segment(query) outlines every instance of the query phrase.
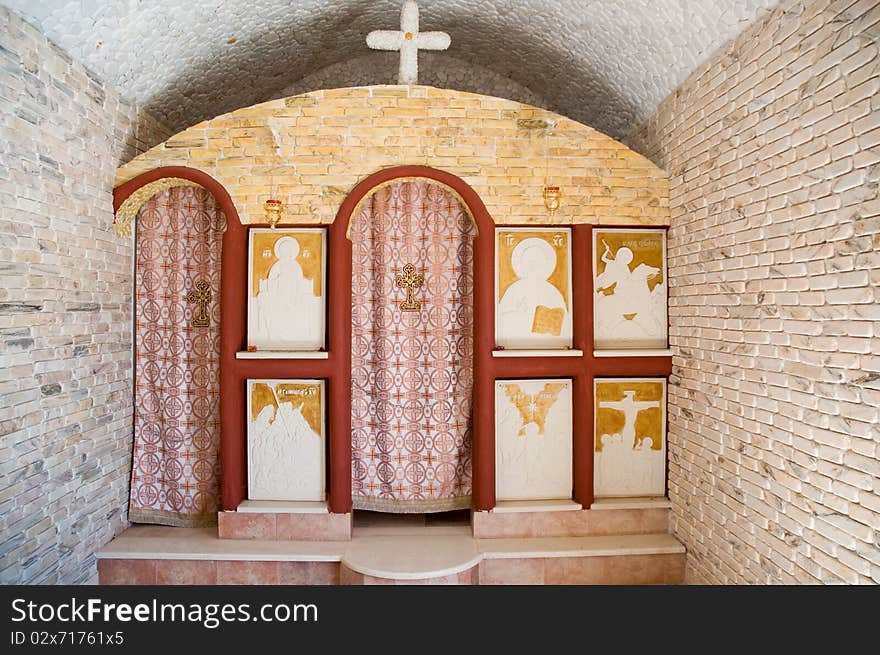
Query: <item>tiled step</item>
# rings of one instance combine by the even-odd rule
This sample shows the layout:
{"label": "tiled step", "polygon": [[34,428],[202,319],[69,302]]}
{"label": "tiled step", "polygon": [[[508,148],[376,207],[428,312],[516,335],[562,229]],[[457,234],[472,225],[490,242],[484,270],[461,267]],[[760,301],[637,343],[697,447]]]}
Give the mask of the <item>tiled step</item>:
{"label": "tiled step", "polygon": [[411,577],[401,578],[397,577],[373,576],[359,573],[351,569],[343,563],[340,567],[340,584],[346,585],[478,585],[478,564],[457,573],[448,574],[440,576],[422,577]]}
{"label": "tiled step", "polygon": [[667,532],[670,503],[666,498],[617,498],[596,500],[588,510],[570,501],[564,505],[557,501],[500,502],[492,511],[476,511],[472,513],[473,536],[483,539],[504,538],[573,537],[635,534],[654,534]]}
{"label": "tiled step", "polygon": [[287,541],[218,539],[217,528],[179,528],[156,526],[135,526],[123,532],[97,554],[99,583],[139,585],[163,584],[339,584],[339,562],[347,546],[346,542],[320,541]]}
{"label": "tiled step", "polygon": [[99,558],[98,563],[98,576],[100,585],[339,585],[339,561],[301,561],[202,559],[113,559]]}
{"label": "tiled step", "polygon": [[478,541],[483,558],[479,566],[479,580],[481,585],[495,584],[562,585],[588,585],[592,584],[613,585],[683,584],[685,576],[685,548],[671,534],[647,534],[518,539],[491,539]]}
{"label": "tiled step", "polygon": [[435,527],[404,534],[389,534],[387,528],[356,529],[351,542],[220,540],[213,528],[197,529],[138,526],[125,531],[97,555],[100,584],[563,584],[678,584],[684,581],[684,547],[669,534],[592,536],[586,537],[473,539],[467,528]]}
{"label": "tiled step", "polygon": [[349,540],[351,536],[352,514],[331,514],[325,502],[254,501],[245,499],[235,511],[223,511],[218,513],[218,530],[220,539],[266,540],[319,541],[330,539],[337,541]]}

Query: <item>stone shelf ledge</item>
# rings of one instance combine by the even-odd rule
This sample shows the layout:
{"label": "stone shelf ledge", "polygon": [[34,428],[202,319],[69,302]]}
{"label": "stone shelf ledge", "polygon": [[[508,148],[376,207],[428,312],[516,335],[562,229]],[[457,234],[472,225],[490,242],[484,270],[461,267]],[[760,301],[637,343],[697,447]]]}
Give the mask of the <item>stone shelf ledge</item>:
{"label": "stone shelf ledge", "polygon": [[549,537],[539,538],[506,538],[478,540],[478,548],[484,559],[551,558],[572,557],[601,557],[627,555],[646,555],[679,554],[685,553],[685,547],[671,534],[641,534],[639,535],[616,535],[558,538]]}
{"label": "stone shelf ledge", "polygon": [[594,350],[593,354],[595,358],[608,357],[649,357],[672,356],[673,352],[672,349],[621,349],[619,350]]}
{"label": "stone shelf ledge", "polygon": [[595,498],[590,508],[592,510],[610,510],[633,509],[672,509],[672,502],[667,497],[608,497],[606,498]]}
{"label": "stone shelf ledge", "polygon": [[580,503],[570,500],[523,500],[521,501],[499,501],[490,512],[497,513],[538,512],[578,511],[583,509]]}
{"label": "stone shelf ledge", "polygon": [[236,359],[328,359],[329,353],[325,351],[276,351],[265,350],[261,351],[240,351],[236,353]]}
{"label": "stone shelf ledge", "polygon": [[346,550],[349,542],[339,541],[291,541],[218,539],[217,528],[165,528],[158,526],[133,526],[122,533],[96,554],[97,559],[155,559],[196,560],[340,562]]}
{"label": "stone shelf ledge", "polygon": [[240,513],[276,513],[309,514],[329,514],[329,507],[327,501],[286,501],[264,500],[243,500],[236,510]]}
{"label": "stone shelf ledge", "polygon": [[576,349],[562,350],[517,349],[507,349],[503,350],[492,350],[492,357],[582,357],[585,353],[581,350]]}

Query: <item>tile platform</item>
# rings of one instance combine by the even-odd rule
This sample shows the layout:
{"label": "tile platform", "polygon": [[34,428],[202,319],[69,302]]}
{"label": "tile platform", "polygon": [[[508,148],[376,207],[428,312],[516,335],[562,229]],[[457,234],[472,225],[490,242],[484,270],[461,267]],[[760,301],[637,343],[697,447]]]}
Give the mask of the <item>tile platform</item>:
{"label": "tile platform", "polygon": [[592,536],[482,539],[474,538],[468,525],[396,525],[377,522],[354,528],[351,541],[302,541],[219,539],[214,528],[179,528],[156,526],[135,526],[123,532],[97,555],[100,584],[678,584],[684,581],[685,548],[673,537],[666,533]]}

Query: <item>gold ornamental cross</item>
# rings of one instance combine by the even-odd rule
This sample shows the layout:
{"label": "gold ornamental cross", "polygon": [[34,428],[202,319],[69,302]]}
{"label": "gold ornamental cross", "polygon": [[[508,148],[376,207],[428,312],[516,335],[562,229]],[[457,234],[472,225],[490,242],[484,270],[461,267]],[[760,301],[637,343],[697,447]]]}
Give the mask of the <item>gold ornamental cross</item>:
{"label": "gold ornamental cross", "polygon": [[212,299],[212,295],[209,283],[203,279],[197,282],[194,289],[190,290],[186,296],[186,300],[190,303],[199,304],[190,323],[191,327],[209,327],[210,324],[207,312],[207,305]]}
{"label": "gold ornamental cross", "polygon": [[403,274],[398,274],[395,281],[397,287],[406,289],[406,299],[398,305],[403,312],[418,311],[421,309],[421,303],[415,300],[414,295],[415,289],[421,287],[424,282],[424,275],[416,273],[416,268],[412,263],[408,263],[403,268]]}

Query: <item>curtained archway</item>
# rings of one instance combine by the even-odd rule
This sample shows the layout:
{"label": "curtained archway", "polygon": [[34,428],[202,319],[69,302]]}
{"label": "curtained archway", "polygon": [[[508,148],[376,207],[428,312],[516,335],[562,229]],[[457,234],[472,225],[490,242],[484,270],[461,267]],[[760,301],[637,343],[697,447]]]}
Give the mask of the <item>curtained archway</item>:
{"label": "curtained archway", "polygon": [[152,196],[150,185],[144,186],[143,203],[137,211],[135,270],[135,369],[134,432],[129,517],[131,521],[186,526],[214,524],[219,501],[219,461],[220,267],[225,216],[210,192],[197,185],[160,184]]}
{"label": "curtained archway", "polygon": [[361,201],[348,228],[352,251],[352,336],[351,341],[352,499],[354,508],[398,512],[431,512],[470,507],[472,486],[473,282],[475,224],[466,206],[451,189],[431,179],[404,177],[383,185]]}

